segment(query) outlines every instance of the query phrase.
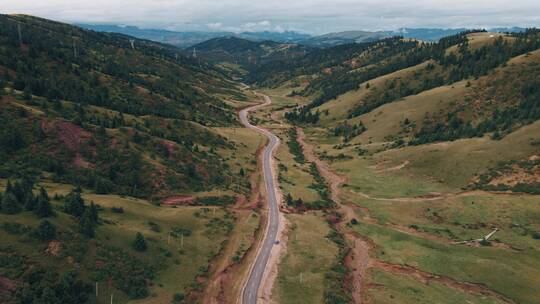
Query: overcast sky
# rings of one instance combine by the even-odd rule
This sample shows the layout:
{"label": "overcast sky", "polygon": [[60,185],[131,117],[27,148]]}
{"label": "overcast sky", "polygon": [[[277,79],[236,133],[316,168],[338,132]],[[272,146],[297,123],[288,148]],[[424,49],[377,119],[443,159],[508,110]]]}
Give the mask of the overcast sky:
{"label": "overcast sky", "polygon": [[213,0],[86,0],[0,0],[0,13],[24,13],[67,22],[92,23],[104,23],[134,25],[147,28],[164,28],[174,30],[203,30],[252,31],[269,30],[274,31],[293,30],[317,34],[345,30],[389,30],[404,27],[441,27],[445,28],[514,26],[531,27],[540,27],[540,0],[451,0],[447,1],[439,0]]}

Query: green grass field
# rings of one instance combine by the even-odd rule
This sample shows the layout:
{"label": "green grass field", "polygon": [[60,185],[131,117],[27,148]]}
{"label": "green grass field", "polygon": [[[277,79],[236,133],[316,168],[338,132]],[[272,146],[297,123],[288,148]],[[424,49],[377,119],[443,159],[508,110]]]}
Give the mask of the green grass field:
{"label": "green grass field", "polygon": [[287,243],[287,250],[285,255],[280,262],[277,279],[274,289],[273,295],[279,303],[289,304],[290,303],[323,303],[324,280],[325,274],[330,268],[334,262],[338,253],[338,249],[336,245],[324,237],[330,232],[330,228],[319,213],[306,213],[301,215],[297,214],[293,214],[287,215],[287,219],[291,225]]}
{"label": "green grass field", "polygon": [[468,294],[448,287],[436,282],[431,282],[428,284],[424,284],[406,276],[394,274],[375,269],[371,273],[372,283],[378,287],[368,290],[368,296],[373,304],[410,303],[427,304],[438,303],[445,304],[474,303],[482,304],[505,303],[484,296]]}
{"label": "green grass field", "polygon": [[534,288],[540,283],[540,255],[537,250],[529,249],[518,251],[487,246],[473,247],[443,243],[407,234],[380,225],[360,223],[354,229],[361,234],[370,238],[376,245],[375,253],[378,258],[384,261],[396,264],[413,266],[430,273],[447,276],[456,280],[481,284],[520,303],[535,303],[538,295]]}
{"label": "green grass field", "polygon": [[376,156],[376,160],[390,160],[397,165],[407,160],[411,163],[403,169],[416,176],[427,176],[457,190],[462,187],[467,185],[473,176],[484,171],[488,168],[494,166],[500,161],[518,160],[528,157],[538,150],[538,146],[532,144],[540,139],[540,120],[530,125],[525,126],[497,141],[486,137],[482,138],[464,139],[451,142],[440,143],[390,150]]}

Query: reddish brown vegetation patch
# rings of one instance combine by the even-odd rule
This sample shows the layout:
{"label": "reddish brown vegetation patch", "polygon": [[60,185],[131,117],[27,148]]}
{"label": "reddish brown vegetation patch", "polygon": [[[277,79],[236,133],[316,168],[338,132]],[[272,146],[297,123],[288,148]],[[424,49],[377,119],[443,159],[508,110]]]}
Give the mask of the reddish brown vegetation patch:
{"label": "reddish brown vegetation patch", "polygon": [[6,277],[0,275],[0,299],[5,296],[9,296],[11,293],[15,292],[17,288],[17,285],[16,281],[14,281]]}
{"label": "reddish brown vegetation patch", "polygon": [[175,205],[187,205],[193,202],[194,198],[191,196],[175,196],[164,199],[162,202],[162,205],[166,205],[170,206]]}
{"label": "reddish brown vegetation patch", "polygon": [[53,256],[57,257],[59,256],[62,249],[62,245],[59,241],[55,240],[51,241],[50,241],[46,250],[46,254],[47,253]]}
{"label": "reddish brown vegetation patch", "polygon": [[67,148],[72,151],[77,151],[82,143],[86,142],[92,138],[92,134],[80,127],[70,122],[64,121],[53,121],[51,122],[43,121],[41,127],[45,133],[55,133],[58,138],[65,146]]}
{"label": "reddish brown vegetation patch", "polygon": [[162,140],[161,143],[165,148],[167,151],[168,155],[172,155],[174,152],[175,143],[171,141],[166,140]]}

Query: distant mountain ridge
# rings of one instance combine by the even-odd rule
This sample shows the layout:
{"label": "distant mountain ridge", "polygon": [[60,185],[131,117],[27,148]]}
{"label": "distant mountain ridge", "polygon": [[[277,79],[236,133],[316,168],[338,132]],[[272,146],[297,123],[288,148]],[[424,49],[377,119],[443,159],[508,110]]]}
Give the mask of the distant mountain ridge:
{"label": "distant mountain ridge", "polygon": [[227,32],[217,32],[189,31],[183,32],[160,29],[144,29],[134,26],[125,26],[110,24],[76,24],[77,26],[99,32],[113,32],[128,35],[139,38],[157,41],[157,42],[166,43],[182,48],[189,47],[214,38],[225,37],[236,37],[256,41],[272,40],[278,42],[298,42],[312,36],[292,31],[276,32],[265,31],[257,32],[245,32],[241,33]]}
{"label": "distant mountain ridge", "polygon": [[[401,28],[401,29],[390,31],[377,31],[373,32],[367,31],[348,31],[332,33],[311,37],[302,41],[297,42],[308,46],[321,47],[329,47],[342,44],[370,42],[395,36],[403,36],[404,38],[408,38],[432,42],[438,41],[442,38],[454,35],[469,30],[466,28],[454,28],[450,29],[434,28]],[[516,27],[507,28],[503,27],[488,29],[488,31],[495,32],[521,32],[525,30],[524,28]]]}
{"label": "distant mountain ridge", "polygon": [[[334,32],[316,36],[295,31],[273,32],[269,31],[236,33],[224,31],[215,32],[195,31],[173,31],[162,29],[145,29],[134,26],[126,26],[111,24],[74,24],[80,27],[100,32],[111,32],[124,34],[138,38],[152,40],[158,42],[170,44],[182,48],[187,48],[215,38],[230,37],[240,38],[258,42],[269,40],[282,43],[295,43],[313,47],[329,47],[343,44],[369,42],[391,37],[396,36],[427,41],[437,41],[442,38],[460,33],[467,30],[467,28],[454,28],[450,29],[438,28],[401,28],[396,30],[376,31],[352,31]],[[521,32],[526,29],[519,27],[498,27],[487,30],[495,32]]]}

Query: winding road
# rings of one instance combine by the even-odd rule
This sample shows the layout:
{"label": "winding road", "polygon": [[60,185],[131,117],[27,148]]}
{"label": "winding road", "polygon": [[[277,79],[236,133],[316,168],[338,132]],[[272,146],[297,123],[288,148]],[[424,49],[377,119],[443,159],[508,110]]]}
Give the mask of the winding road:
{"label": "winding road", "polygon": [[275,244],[279,228],[279,210],[277,198],[276,186],[274,182],[273,166],[272,165],[273,154],[280,142],[279,138],[267,130],[251,124],[248,119],[248,112],[256,110],[267,105],[271,104],[271,99],[267,96],[261,94],[265,101],[264,103],[241,110],[239,114],[240,120],[246,127],[264,135],[268,138],[268,143],[265,147],[263,153],[263,172],[268,204],[268,218],[267,225],[264,237],[258,251],[255,261],[250,270],[248,277],[243,288],[241,304],[257,304],[258,294],[272,249]]}

